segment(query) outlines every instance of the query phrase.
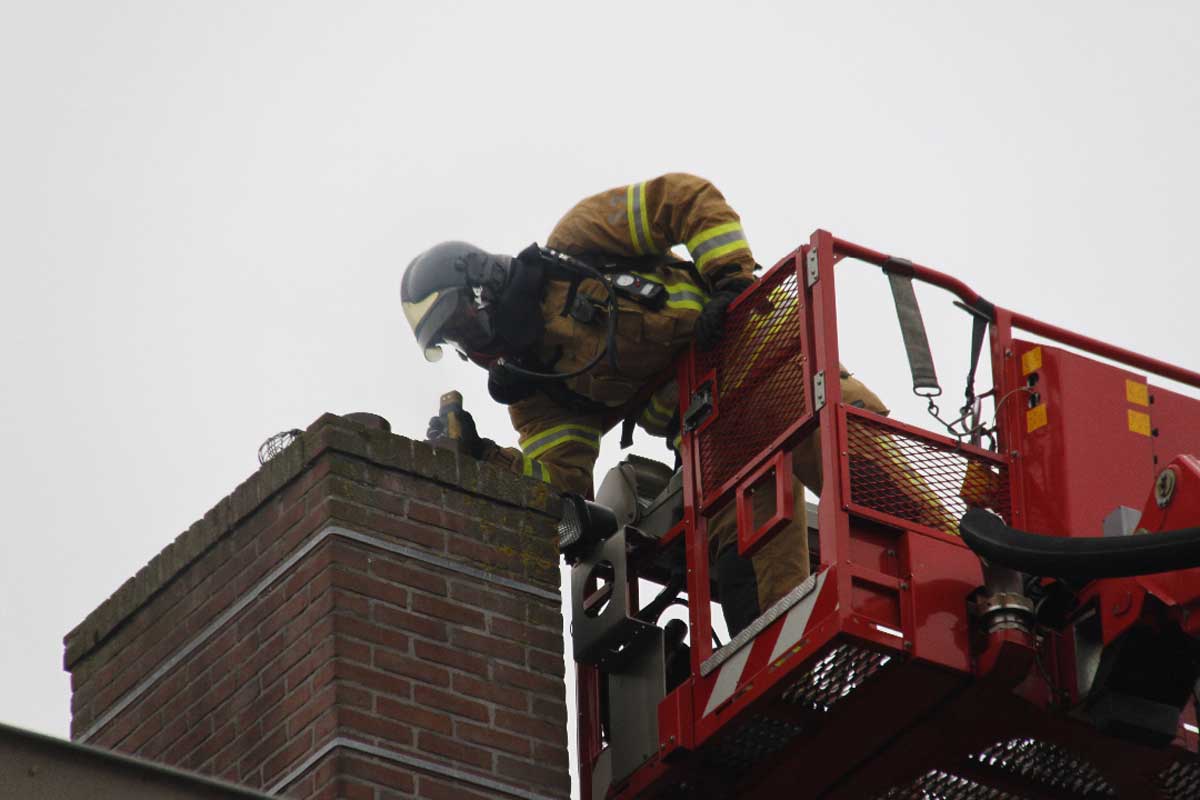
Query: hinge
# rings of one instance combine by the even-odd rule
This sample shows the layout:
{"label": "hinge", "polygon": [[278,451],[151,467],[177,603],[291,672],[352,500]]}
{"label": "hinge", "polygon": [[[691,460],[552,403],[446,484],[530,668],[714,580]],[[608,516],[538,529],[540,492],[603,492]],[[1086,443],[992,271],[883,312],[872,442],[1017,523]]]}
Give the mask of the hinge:
{"label": "hinge", "polygon": [[810,288],[819,280],[818,253],[817,248],[813,247],[808,250],[806,257],[807,279],[807,284]]}
{"label": "hinge", "polygon": [[824,407],[826,399],[825,380],[824,371],[815,373],[813,380],[813,411],[815,412]]}

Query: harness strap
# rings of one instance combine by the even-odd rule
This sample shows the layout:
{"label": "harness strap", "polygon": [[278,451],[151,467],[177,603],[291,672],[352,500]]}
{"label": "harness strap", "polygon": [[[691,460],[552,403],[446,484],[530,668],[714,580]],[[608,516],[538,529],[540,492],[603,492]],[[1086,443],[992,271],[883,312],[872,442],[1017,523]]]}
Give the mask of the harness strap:
{"label": "harness strap", "polygon": [[922,316],[912,284],[911,274],[905,274],[912,265],[908,260],[892,257],[883,267],[888,277],[913,380],[913,393],[923,397],[936,397],[942,393],[938,380]]}
{"label": "harness strap", "polygon": [[636,422],[636,418],[631,415],[626,417],[622,422],[622,429],[620,443],[620,449],[625,450],[633,444],[633,434]]}
{"label": "harness strap", "polygon": [[994,320],[994,305],[980,296],[972,307],[962,306],[972,313],[973,321],[969,371],[967,376],[965,393],[966,401],[964,408],[969,407],[975,399],[974,389],[976,372],[981,353],[984,337],[989,323]]}

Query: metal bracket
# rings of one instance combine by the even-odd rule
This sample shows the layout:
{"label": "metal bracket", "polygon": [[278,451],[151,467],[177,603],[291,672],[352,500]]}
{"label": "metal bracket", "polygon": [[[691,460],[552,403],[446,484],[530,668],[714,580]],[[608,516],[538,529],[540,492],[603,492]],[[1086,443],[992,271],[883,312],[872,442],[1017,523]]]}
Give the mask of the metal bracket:
{"label": "metal bracket", "polygon": [[807,280],[807,284],[810,288],[818,282],[819,276],[818,254],[816,248],[810,248],[806,256]]}
{"label": "metal bracket", "polygon": [[[606,540],[572,567],[571,588],[573,614],[572,629],[575,662],[599,666],[604,671],[619,671],[636,650],[630,646],[643,636],[662,632],[654,625],[632,617],[628,593],[626,551],[627,535],[631,529],[627,526]],[[611,593],[602,608],[590,610],[586,607],[588,578],[591,572],[605,564],[611,571]]]}
{"label": "metal bracket", "polygon": [[813,411],[815,412],[824,407],[826,400],[825,379],[824,372],[820,371],[815,374],[813,378]]}
{"label": "metal bracket", "polygon": [[684,432],[690,432],[696,430],[711,415],[714,410],[713,388],[712,381],[704,381],[690,398],[688,408],[683,417],[682,428]]}

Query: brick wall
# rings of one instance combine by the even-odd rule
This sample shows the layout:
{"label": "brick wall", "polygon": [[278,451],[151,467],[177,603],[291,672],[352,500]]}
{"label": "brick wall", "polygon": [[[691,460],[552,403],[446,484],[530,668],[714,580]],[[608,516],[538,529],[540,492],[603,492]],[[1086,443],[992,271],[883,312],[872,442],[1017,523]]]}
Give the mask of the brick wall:
{"label": "brick wall", "polygon": [[542,485],[333,415],[324,415],[295,442],[184,533],[66,637],[65,665],[72,677],[72,738],[296,798],[551,798],[569,795],[563,653],[554,531],[558,503]]}

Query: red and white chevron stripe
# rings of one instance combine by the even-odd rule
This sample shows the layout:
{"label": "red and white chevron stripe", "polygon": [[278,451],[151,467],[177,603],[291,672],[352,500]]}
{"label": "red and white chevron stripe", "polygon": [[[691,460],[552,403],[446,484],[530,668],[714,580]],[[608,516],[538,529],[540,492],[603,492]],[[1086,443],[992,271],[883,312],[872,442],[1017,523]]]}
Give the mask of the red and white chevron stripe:
{"label": "red and white chevron stripe", "polygon": [[[798,600],[789,596],[779,603],[794,603],[775,620],[723,661],[715,672],[697,688],[703,693],[706,687],[711,689],[706,701],[702,695],[696,699],[704,704],[703,717],[711,714],[736,695],[738,689],[757,675],[762,669],[785,659],[801,649],[801,643],[813,624],[818,623],[837,608],[836,581],[826,581],[832,571],[828,568],[813,576],[813,586]],[[725,646],[733,646],[736,641]]]}

